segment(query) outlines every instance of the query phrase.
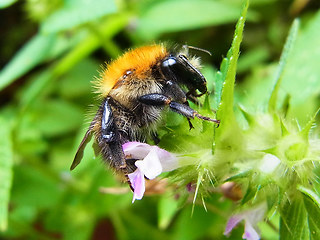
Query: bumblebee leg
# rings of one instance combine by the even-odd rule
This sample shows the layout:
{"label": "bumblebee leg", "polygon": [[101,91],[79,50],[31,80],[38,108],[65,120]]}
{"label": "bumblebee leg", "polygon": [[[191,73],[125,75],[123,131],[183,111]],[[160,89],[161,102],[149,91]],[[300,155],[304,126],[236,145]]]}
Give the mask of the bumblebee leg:
{"label": "bumblebee leg", "polygon": [[103,105],[103,109],[101,123],[101,135],[104,140],[108,142],[112,142],[115,141],[116,137],[115,135],[116,127],[114,123],[114,119],[111,107],[109,103],[110,99],[111,98],[107,98],[104,103]]}
{"label": "bumblebee leg", "polygon": [[163,106],[168,105],[172,102],[170,98],[162,94],[154,93],[152,94],[148,94],[141,96],[138,98],[139,102],[140,102],[147,105],[154,106]]}
{"label": "bumblebee leg", "polygon": [[190,119],[188,118],[187,118],[189,126],[189,130],[193,129],[194,127]]}
{"label": "bumblebee leg", "polygon": [[[189,126],[189,130],[193,129],[194,127],[190,119],[188,118],[187,118]],[[183,103],[186,105],[189,106],[189,102],[187,101]]]}
{"label": "bumblebee leg", "polygon": [[170,98],[162,94],[154,93],[155,94],[150,94],[144,95],[139,98],[139,101],[144,104],[154,106],[163,106],[168,105],[170,108],[172,110],[179,114],[180,114],[190,119],[194,119],[196,117],[203,120],[210,121],[218,123],[220,123],[220,121],[215,119],[211,119],[211,118],[200,115],[199,113],[188,106],[187,105],[172,101],[171,100]]}
{"label": "bumblebee leg", "polygon": [[196,117],[200,119],[217,123],[220,123],[220,121],[218,120],[203,116],[196,111],[191,108],[188,106],[184,104],[182,104],[175,102],[171,101],[169,105],[170,109],[190,119],[190,118],[193,119]]}
{"label": "bumblebee leg", "polygon": [[108,97],[103,104],[100,110],[102,112],[101,117],[101,129],[99,134],[98,132],[98,144],[101,150],[101,153],[103,157],[108,163],[111,167],[123,173],[131,189],[133,190],[131,183],[128,177],[129,173],[134,171],[131,166],[127,165],[125,155],[122,148],[122,144],[127,141],[129,141],[127,134],[126,134],[118,129],[113,114],[111,106],[115,103]]}
{"label": "bumblebee leg", "polygon": [[104,137],[100,137],[98,141],[101,152],[102,155],[104,160],[114,169],[122,173],[124,176],[131,189],[133,190],[131,183],[128,176],[129,173],[134,171],[131,165],[127,165],[127,161],[123,152],[122,145],[123,144],[119,141],[108,142],[108,143],[102,138]]}
{"label": "bumblebee leg", "polygon": [[196,94],[194,90],[190,90],[190,91],[186,93],[186,95],[187,99],[194,103],[195,104],[199,105],[200,106],[202,105],[197,98],[198,97],[202,96],[205,93],[200,94]]}
{"label": "bumblebee leg", "polygon": [[[200,104],[194,96],[192,99],[188,98],[192,95],[191,90],[190,92],[186,94],[180,87],[178,84],[170,80],[168,81],[167,81],[165,86],[164,89],[164,93],[165,91],[167,96],[172,96],[172,98],[179,102],[184,102],[182,103],[188,106],[189,106],[189,102],[186,100],[189,99],[196,104]],[[189,118],[187,118],[189,125],[189,127],[190,131],[193,127],[194,128]],[[195,90],[192,91],[195,92]],[[189,93],[189,97],[188,96]]]}

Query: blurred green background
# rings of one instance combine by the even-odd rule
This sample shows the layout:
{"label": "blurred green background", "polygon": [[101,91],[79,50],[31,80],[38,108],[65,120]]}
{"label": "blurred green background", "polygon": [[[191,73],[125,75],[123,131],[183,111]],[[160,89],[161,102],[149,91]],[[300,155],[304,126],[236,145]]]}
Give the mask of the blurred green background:
{"label": "blurred green background", "polygon": [[[99,187],[125,187],[99,160],[94,158],[92,148],[87,148],[83,161],[73,172],[69,171],[74,155],[90,121],[90,113],[98,103],[91,84],[104,62],[112,60],[129,48],[162,41],[195,46],[212,51],[213,57],[199,52],[204,64],[203,72],[209,82],[213,80],[222,59],[226,54],[232,41],[235,24],[240,15],[243,0],[170,0],[165,1],[149,0],[134,1],[90,0],[26,0],[22,1],[0,0],[0,137],[0,239],[151,239],[226,239],[223,233],[233,202],[222,198],[220,193],[212,194],[206,201],[207,212],[201,202],[195,205],[192,215],[192,203],[170,192],[159,195],[150,196],[131,204],[132,193],[116,194],[101,194]],[[310,86],[310,99],[318,98],[320,91],[319,49],[307,48],[319,44],[320,4],[319,0],[251,0],[238,67],[236,99],[239,103],[262,107],[258,104],[269,97],[263,90],[273,88],[273,75],[293,18],[300,17],[302,37],[297,40],[298,50],[290,65],[293,70],[301,67],[301,76]],[[303,110],[300,121],[305,123],[316,106],[299,101],[299,93],[295,87],[290,90],[291,83],[284,81],[284,89],[297,97],[292,113]],[[277,239],[276,227],[271,223],[261,223],[263,239]],[[229,239],[241,239],[243,228],[237,228]],[[306,59],[311,63],[304,66]],[[309,74],[316,70],[314,76]]]}

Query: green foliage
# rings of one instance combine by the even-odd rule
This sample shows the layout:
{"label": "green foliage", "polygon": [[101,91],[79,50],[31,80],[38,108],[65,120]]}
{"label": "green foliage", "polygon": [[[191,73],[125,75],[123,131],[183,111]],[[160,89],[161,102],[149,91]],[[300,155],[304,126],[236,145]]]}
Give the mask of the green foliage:
{"label": "green foliage", "polygon": [[0,8],[4,8],[8,7],[16,2],[16,0],[3,0],[0,4]]}
{"label": "green foliage", "polygon": [[316,30],[320,23],[320,14],[318,11],[306,24],[300,35],[297,38],[296,43],[288,60],[287,66],[283,75],[283,79],[282,88],[285,89],[285,93],[290,95],[291,99],[288,115],[291,117],[295,116],[300,123],[306,123],[319,107],[316,103],[318,94],[320,90],[320,86],[319,81],[317,81],[320,71],[316,63],[320,56],[320,51],[318,46],[319,42],[319,31]]}
{"label": "green foliage", "polygon": [[295,20],[292,26],[282,53],[279,64],[278,69],[275,76],[276,82],[269,101],[268,107],[268,111],[271,113],[275,112],[277,108],[278,95],[279,89],[281,85],[283,72],[288,59],[289,54],[292,49],[295,40],[297,36],[297,34],[299,27],[299,21]]}
{"label": "green foliage", "polygon": [[1,124],[0,133],[1,137],[0,144],[0,198],[0,231],[3,231],[7,229],[7,221],[10,195],[12,176],[13,156],[12,149],[11,124],[3,118],[0,118],[0,126]]}
{"label": "green foliage", "polygon": [[[153,39],[163,33],[180,31],[184,30],[195,29],[208,26],[217,25],[224,23],[234,22],[238,18],[239,12],[239,6],[217,1],[200,0],[195,5],[193,1],[183,1],[183,5],[181,0],[175,0],[173,1],[162,1],[156,2],[150,7],[143,11],[137,29],[140,35],[147,39]],[[181,12],[188,17],[187,18],[181,17],[177,17],[177,12]]]}
{"label": "green foliage", "polygon": [[229,149],[232,151],[236,151],[244,140],[241,137],[237,122],[234,113],[233,109],[234,97],[234,88],[236,76],[237,63],[239,55],[240,47],[242,40],[242,36],[246,19],[247,12],[248,6],[248,0],[241,15],[236,27],[235,32],[230,50],[228,51],[227,58],[223,59],[221,70],[221,79],[218,79],[218,82],[223,82],[223,86],[220,100],[219,105],[217,112],[217,118],[221,121],[218,128],[215,131],[215,143],[218,149]]}
{"label": "green foliage", "polygon": [[310,239],[318,239],[320,236],[320,227],[319,229],[320,223],[320,218],[319,220],[320,212],[320,200],[318,195],[314,192],[309,189],[300,186],[299,189],[303,194],[304,205],[308,215],[308,221],[309,233]]}
{"label": "green foliage", "polygon": [[115,2],[111,0],[103,1],[105,0],[96,0],[93,4],[89,1],[84,0],[76,1],[66,1],[63,7],[52,14],[42,22],[41,31],[47,34],[49,33],[62,31],[77,27],[82,24],[85,24],[94,21],[96,21],[100,18],[109,14],[116,12]]}
{"label": "green foliage", "polygon": [[298,198],[299,199],[294,199],[293,201],[289,202],[288,201],[282,209],[282,211],[280,225],[280,239],[290,239],[294,238],[303,239],[308,239],[307,225],[306,218],[306,214],[303,203],[303,200]]}
{"label": "green foliage", "polygon": [[[260,225],[263,239],[320,239],[319,162],[320,158],[319,123],[317,112],[319,108],[320,74],[318,64],[320,57],[319,38],[320,12],[316,4],[296,5],[297,1],[251,0],[250,7],[241,0],[213,1],[206,0],[142,1],[83,0],[27,1],[10,1],[0,2],[1,20],[6,23],[1,31],[0,114],[0,239],[143,239],[145,235],[149,239],[228,239],[223,235],[229,216],[249,210],[262,203],[266,204],[265,222]],[[194,50],[190,52],[203,58],[204,67],[201,71],[207,79],[209,94],[200,98],[201,105],[189,104],[200,113],[221,120],[220,126],[196,119],[192,121],[195,128],[190,130],[186,119],[170,111],[159,131],[160,147],[179,155],[183,167],[163,176],[166,187],[162,186],[157,194],[131,204],[132,194],[110,169],[106,169],[90,147],[84,150],[82,163],[71,174],[69,169],[78,146],[99,104],[90,82],[98,76],[104,62],[108,62],[120,55],[125,49],[160,41],[196,46],[213,51],[212,58]],[[241,193],[241,199],[232,201],[220,186],[226,182],[236,183]],[[240,227],[232,231],[230,239],[241,239],[244,230]],[[101,194],[101,187],[113,190],[114,194]]]}
{"label": "green foliage", "polygon": [[0,80],[1,86],[0,84],[0,89],[2,89],[8,85],[14,80],[27,72],[35,66],[44,60],[45,56],[47,56],[47,53],[51,48],[54,41],[54,35],[41,36],[43,35],[36,35],[31,41],[22,48],[12,60],[6,67],[5,69],[1,71]]}

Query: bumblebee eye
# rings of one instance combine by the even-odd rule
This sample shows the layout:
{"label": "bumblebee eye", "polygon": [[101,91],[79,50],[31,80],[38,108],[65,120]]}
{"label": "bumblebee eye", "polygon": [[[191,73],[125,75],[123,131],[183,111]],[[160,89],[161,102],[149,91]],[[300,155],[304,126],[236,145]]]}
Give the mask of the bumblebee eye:
{"label": "bumblebee eye", "polygon": [[168,58],[162,62],[161,67],[162,69],[166,68],[170,68],[170,66],[173,66],[177,64],[177,62],[175,58],[174,57],[170,57]]}

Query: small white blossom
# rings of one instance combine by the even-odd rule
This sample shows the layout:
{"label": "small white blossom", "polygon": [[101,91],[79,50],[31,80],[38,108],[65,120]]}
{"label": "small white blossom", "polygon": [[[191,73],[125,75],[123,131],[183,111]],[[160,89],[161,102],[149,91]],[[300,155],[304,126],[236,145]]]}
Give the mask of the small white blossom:
{"label": "small white blossom", "polygon": [[133,201],[142,199],[145,191],[145,177],[149,179],[153,179],[159,175],[163,172],[170,171],[178,168],[178,161],[176,157],[172,154],[156,146],[152,146],[145,143],[137,142],[129,142],[122,145],[125,156],[129,156],[134,159],[140,159],[135,162],[137,169],[132,173],[128,175],[129,179],[134,190]]}

